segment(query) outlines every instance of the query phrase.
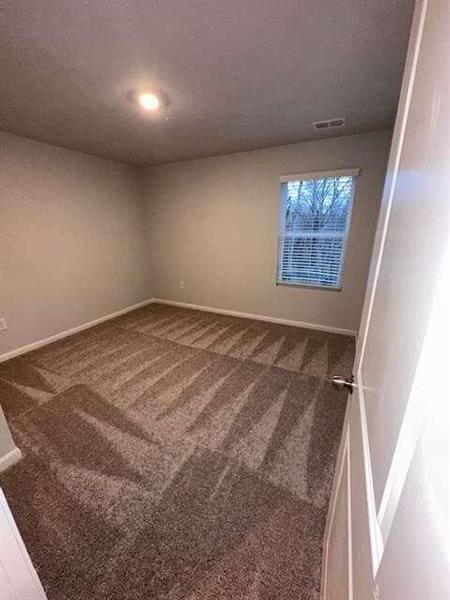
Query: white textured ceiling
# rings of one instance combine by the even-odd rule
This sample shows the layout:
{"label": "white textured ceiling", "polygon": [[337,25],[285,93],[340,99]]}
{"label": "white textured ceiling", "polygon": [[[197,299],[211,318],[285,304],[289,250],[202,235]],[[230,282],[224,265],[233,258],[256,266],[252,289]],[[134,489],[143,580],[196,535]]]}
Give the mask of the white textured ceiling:
{"label": "white textured ceiling", "polygon": [[[4,0],[0,1],[0,128],[61,146],[137,164],[151,164],[224,153],[390,127],[394,121],[413,7],[412,0]],[[145,89],[160,89],[171,101],[158,117],[144,114],[129,97],[132,93]],[[313,132],[311,121],[343,116],[348,120],[345,128],[326,133]]]}

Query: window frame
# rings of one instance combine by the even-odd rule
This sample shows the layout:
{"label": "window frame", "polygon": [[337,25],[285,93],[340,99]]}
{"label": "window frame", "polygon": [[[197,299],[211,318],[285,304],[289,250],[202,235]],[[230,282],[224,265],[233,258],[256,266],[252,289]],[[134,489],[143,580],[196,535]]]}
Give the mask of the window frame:
{"label": "window frame", "polygon": [[[278,200],[278,212],[279,210],[277,245],[275,283],[276,286],[282,286],[320,290],[325,291],[338,292],[342,291],[342,285],[344,269],[346,261],[348,243],[351,231],[351,226],[352,216],[355,200],[357,178],[360,174],[361,170],[360,168],[343,169],[282,175],[279,177]],[[281,241],[285,233],[285,217],[286,213],[285,208],[286,199],[282,197],[282,184],[292,181],[302,181],[316,179],[330,178],[333,177],[350,177],[354,178],[353,191],[347,214],[346,226],[343,238],[343,243],[337,287],[320,284],[282,281],[280,278],[280,259],[282,251],[282,245]]]}

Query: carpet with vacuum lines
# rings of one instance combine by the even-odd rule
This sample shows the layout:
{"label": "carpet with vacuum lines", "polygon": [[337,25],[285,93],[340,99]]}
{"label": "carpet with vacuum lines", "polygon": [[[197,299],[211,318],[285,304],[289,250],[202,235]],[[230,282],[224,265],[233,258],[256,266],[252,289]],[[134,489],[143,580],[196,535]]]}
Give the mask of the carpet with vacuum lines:
{"label": "carpet with vacuum lines", "polygon": [[329,381],[333,374],[351,372],[355,344],[351,337],[156,304],[152,304],[9,361],[0,365],[0,400],[23,460],[0,476],[3,489],[49,600],[245,599],[252,600],[311,600],[319,597],[323,537],[334,467],[346,404],[346,394],[333,389]]}

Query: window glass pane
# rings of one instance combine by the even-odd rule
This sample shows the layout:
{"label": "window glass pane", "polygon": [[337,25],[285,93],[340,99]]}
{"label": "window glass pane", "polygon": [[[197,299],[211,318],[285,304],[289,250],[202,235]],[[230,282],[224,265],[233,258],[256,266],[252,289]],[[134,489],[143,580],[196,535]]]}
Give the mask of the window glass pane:
{"label": "window glass pane", "polygon": [[278,278],[279,282],[315,285],[329,287],[339,287],[349,226],[354,184],[354,177],[347,176],[288,181],[281,184],[281,220]]}

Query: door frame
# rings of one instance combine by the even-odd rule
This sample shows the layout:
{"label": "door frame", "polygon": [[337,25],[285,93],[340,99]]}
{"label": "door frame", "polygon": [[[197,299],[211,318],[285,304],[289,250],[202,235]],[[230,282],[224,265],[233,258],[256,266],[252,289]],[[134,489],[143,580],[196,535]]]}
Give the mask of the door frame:
{"label": "door frame", "polygon": [[29,600],[46,600],[47,597],[24,544],[2,490],[0,489],[0,530],[2,542],[0,546],[0,586],[4,594],[4,598],[11,600],[21,600],[25,598]]}
{"label": "door frame", "polygon": [[349,427],[351,412],[351,395],[348,395],[347,404],[344,418],[343,431],[338,450],[333,481],[329,507],[326,520],[322,558],[321,583],[321,600],[326,600],[327,572],[330,536],[335,514],[339,489],[343,478],[344,468],[347,470],[347,504],[346,509],[347,513],[348,561],[348,580],[349,600],[353,599],[353,587],[352,558],[353,554],[352,539],[351,506],[351,476],[349,443],[350,445],[350,427]]}

